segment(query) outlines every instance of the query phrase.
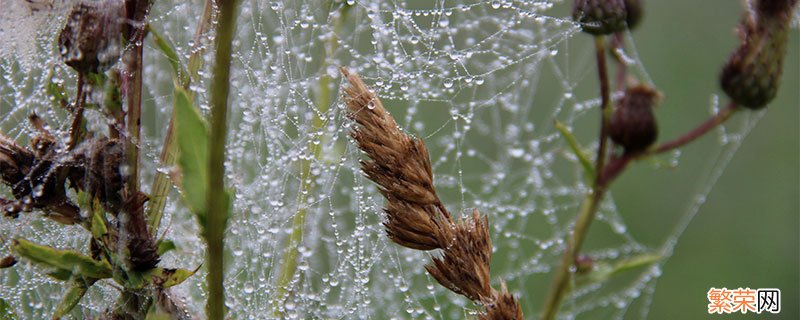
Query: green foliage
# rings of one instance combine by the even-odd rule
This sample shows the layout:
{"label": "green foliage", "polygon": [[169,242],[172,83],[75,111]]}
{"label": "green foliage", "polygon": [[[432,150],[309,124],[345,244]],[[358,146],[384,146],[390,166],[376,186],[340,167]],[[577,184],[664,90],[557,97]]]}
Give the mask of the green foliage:
{"label": "green foliage", "polygon": [[79,302],[86,293],[90,284],[80,281],[78,281],[71,284],[70,288],[66,292],[58,306],[53,316],[53,319],[59,319],[68,314]]}
{"label": "green foliage", "polygon": [[595,176],[595,172],[593,164],[588,155],[584,152],[576,138],[574,136],[565,125],[557,120],[555,120],[554,123],[555,128],[558,130],[567,142],[571,150],[578,159],[582,166],[584,170],[585,176],[588,182],[592,184]]}
{"label": "green foliage", "polygon": [[58,279],[64,280],[72,278],[75,279],[82,279],[89,281],[96,279],[110,278],[112,275],[111,265],[106,261],[101,262],[71,250],[60,250],[47,246],[39,245],[23,239],[15,239],[13,246],[13,250],[22,257],[26,258],[35,263],[45,266],[54,270],[51,275]]}
{"label": "green foliage", "polygon": [[173,70],[173,78],[176,84],[176,87],[180,87],[187,88],[190,81],[188,73],[181,62],[178,55],[170,42],[161,36],[152,26],[148,25],[148,30],[156,46],[167,58]]}
{"label": "green foliage", "polygon": [[10,304],[7,303],[4,299],[0,298],[0,320],[16,320],[17,318],[16,314],[13,310]]}
{"label": "green foliage", "polygon": [[593,269],[589,272],[576,278],[576,282],[578,286],[582,286],[595,283],[602,283],[607,281],[613,276],[632,271],[642,267],[650,265],[661,260],[661,256],[655,254],[645,253],[626,259],[614,262],[610,261],[598,261]]}
{"label": "green foliage", "polygon": [[192,105],[187,93],[181,89],[176,89],[175,96],[175,129],[178,152],[178,165],[182,176],[178,184],[181,189],[184,201],[192,212],[197,216],[203,233],[205,233],[207,214],[205,197],[209,179],[208,174],[209,153],[208,144],[209,135],[207,126],[199,113]]}
{"label": "green foliage", "polygon": [[157,255],[162,256],[167,252],[177,249],[176,245],[173,241],[169,240],[162,240],[157,242]]}

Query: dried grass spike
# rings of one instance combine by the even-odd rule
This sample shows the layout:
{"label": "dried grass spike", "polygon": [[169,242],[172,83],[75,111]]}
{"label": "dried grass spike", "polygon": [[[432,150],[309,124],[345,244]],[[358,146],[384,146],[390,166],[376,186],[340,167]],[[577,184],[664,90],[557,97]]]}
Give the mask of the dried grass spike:
{"label": "dried grass spike", "polygon": [[454,292],[463,295],[476,302],[487,302],[493,300],[495,291],[491,288],[490,279],[490,264],[492,248],[487,226],[488,219],[481,216],[477,209],[474,209],[471,218],[461,218],[454,227],[454,237],[448,246],[443,249],[442,257],[434,258],[432,264],[426,266],[426,270],[442,285]]}
{"label": "dried grass spike", "polygon": [[519,301],[511,294],[507,290],[505,283],[502,283],[501,293],[500,291],[495,302],[484,305],[487,310],[484,314],[479,315],[478,320],[520,320],[524,319]]}

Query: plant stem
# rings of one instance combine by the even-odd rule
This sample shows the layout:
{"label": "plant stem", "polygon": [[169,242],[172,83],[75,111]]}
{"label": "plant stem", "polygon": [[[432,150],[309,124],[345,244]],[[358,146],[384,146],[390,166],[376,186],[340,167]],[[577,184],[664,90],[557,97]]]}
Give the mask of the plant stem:
{"label": "plant stem", "polygon": [[668,142],[662,144],[655,148],[651,153],[656,154],[661,153],[675,149],[687,144],[704,135],[711,130],[731,117],[738,109],[734,102],[730,102],[726,107],[710,118],[692,130],[680,137]]}
{"label": "plant stem", "polygon": [[218,1],[219,15],[216,38],[216,50],[210,96],[211,114],[211,127],[209,145],[209,185],[207,189],[207,241],[208,247],[207,262],[208,270],[207,283],[209,295],[206,308],[208,319],[216,320],[224,318],[224,263],[223,259],[224,241],[224,232],[226,228],[229,206],[224,184],[225,167],[224,169],[227,122],[227,103],[229,92],[229,84],[232,48],[232,42],[234,34],[236,9],[237,1]]}
{"label": "plant stem", "polygon": [[605,53],[605,39],[601,36],[594,37],[597,64],[601,93],[601,120],[598,152],[595,161],[595,171],[598,176],[601,173],[605,163],[608,135],[608,125],[610,118],[610,108],[608,107],[610,103],[610,93],[607,68]]}
{"label": "plant stem", "polygon": [[605,193],[607,183],[611,181],[603,178],[607,148],[608,123],[610,118],[610,93],[608,75],[605,54],[605,39],[601,36],[594,37],[599,80],[601,92],[601,121],[598,150],[595,162],[595,177],[593,186],[582,203],[580,211],[576,219],[572,235],[562,256],[561,262],[554,276],[541,318],[547,320],[554,319],[560,306],[562,300],[566,293],[571,273],[569,269],[573,266],[589,228],[594,218],[597,208]]}
{"label": "plant stem", "polygon": [[[189,88],[193,82],[199,82],[199,78],[198,73],[203,64],[202,56],[205,51],[204,47],[199,45],[202,39],[201,37],[206,33],[211,26],[211,13],[213,4],[213,0],[207,0],[204,9],[203,17],[198,24],[195,35],[194,42],[188,62],[189,70],[187,75],[175,75],[180,80],[180,84],[185,89],[189,95],[190,101],[194,102],[194,92]],[[151,234],[155,235],[158,231],[165,206],[170,185],[168,174],[159,169],[154,178],[147,214],[148,221]],[[175,115],[174,108],[171,114],[159,160],[161,167],[170,167],[174,165],[177,158],[173,132]],[[168,58],[177,60],[177,56]]]}
{"label": "plant stem", "polygon": [[[317,85],[316,105],[318,110],[313,116],[311,132],[313,136],[319,134],[318,139],[312,136],[307,146],[308,150],[314,155],[313,160],[300,160],[300,190],[297,199],[298,208],[292,220],[292,231],[287,242],[287,248],[282,258],[283,261],[277,282],[277,295],[273,302],[273,316],[282,318],[284,315],[282,306],[289,293],[289,287],[297,269],[297,259],[304,232],[305,220],[308,209],[306,204],[308,195],[314,192],[315,185],[311,172],[311,166],[314,161],[320,161],[323,155],[322,148],[325,136],[322,132],[327,121],[322,119],[320,115],[325,115],[331,102],[331,87],[332,78],[325,72],[320,78]],[[335,35],[328,39],[326,50],[326,58],[334,55],[338,46]],[[341,15],[333,29],[338,30],[344,20],[350,6],[344,5],[340,8]]]}

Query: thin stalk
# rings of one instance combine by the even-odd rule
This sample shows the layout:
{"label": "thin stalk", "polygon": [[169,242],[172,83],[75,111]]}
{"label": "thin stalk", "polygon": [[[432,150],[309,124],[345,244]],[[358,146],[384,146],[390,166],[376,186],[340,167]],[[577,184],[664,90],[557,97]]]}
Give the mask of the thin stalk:
{"label": "thin stalk", "polygon": [[223,319],[225,314],[224,303],[224,263],[223,259],[224,241],[224,232],[226,228],[229,206],[224,189],[224,180],[225,170],[224,165],[227,128],[227,116],[232,45],[235,27],[236,6],[239,1],[218,1],[219,15],[216,38],[216,50],[210,96],[211,114],[211,127],[209,143],[209,184],[207,190],[207,239],[208,247],[207,262],[208,268],[207,285],[209,294],[206,307],[208,319],[216,320]]}
{"label": "thin stalk", "polygon": [[555,318],[561,302],[566,294],[571,273],[569,269],[573,266],[600,202],[608,187],[618,175],[622,173],[631,161],[646,156],[666,152],[683,146],[704,135],[731,117],[738,109],[735,103],[731,102],[722,110],[690,131],[676,139],[662,144],[650,151],[638,154],[625,154],[620,157],[613,158],[598,174],[595,185],[583,202],[574,227],[571,239],[562,257],[560,266],[556,270],[541,319],[550,320]]}
{"label": "thin stalk", "polygon": [[692,130],[680,137],[668,142],[661,144],[652,151],[653,154],[661,153],[675,149],[687,144],[704,135],[711,130],[731,117],[738,109],[734,102],[730,102],[726,107],[710,118]]}
{"label": "thin stalk", "polygon": [[607,151],[608,129],[608,125],[611,115],[609,106],[610,102],[610,93],[608,75],[605,54],[605,39],[601,36],[597,36],[594,38],[595,42],[595,49],[601,93],[601,120],[598,152],[595,161],[595,172],[599,175],[605,164],[605,160]]}
{"label": "thin stalk", "polygon": [[560,306],[561,302],[566,294],[571,273],[570,269],[574,264],[586,235],[595,215],[598,206],[605,192],[607,184],[610,180],[602,179],[607,151],[608,129],[611,108],[609,108],[610,100],[610,93],[608,75],[605,54],[605,39],[601,36],[595,36],[595,44],[596,56],[601,93],[601,120],[598,151],[595,161],[595,177],[593,185],[582,204],[575,223],[571,238],[563,255],[559,266],[555,273],[541,318],[547,320],[554,319]]}
{"label": "thin stalk", "polygon": [[137,32],[132,41],[132,47],[127,54],[126,73],[127,80],[126,95],[127,106],[126,121],[127,136],[125,140],[128,159],[129,172],[128,185],[129,194],[133,194],[139,190],[139,150],[141,115],[142,73],[142,61],[143,49],[141,44],[143,36],[143,32]]}
{"label": "thin stalk", "polygon": [[[190,101],[194,101],[194,92],[189,88],[193,82],[199,82],[199,71],[202,67],[203,63],[202,55],[205,53],[205,47],[199,45],[203,35],[211,28],[211,16],[213,0],[207,0],[204,9],[203,16],[197,27],[194,39],[195,44],[192,48],[190,56],[188,60],[188,75],[176,75],[181,79],[181,85],[186,89],[189,94]],[[158,231],[165,206],[170,184],[168,174],[159,169],[154,178],[147,214],[148,221],[151,234],[155,235]],[[177,159],[173,133],[175,113],[173,109],[170,119],[159,159],[160,165],[167,168],[173,166]],[[167,58],[178,60],[177,56]]]}
{"label": "thin stalk", "polygon": [[[292,231],[287,242],[287,248],[283,256],[283,261],[277,282],[277,295],[273,302],[273,316],[282,318],[284,314],[281,306],[289,293],[288,289],[297,270],[297,258],[299,254],[299,247],[302,241],[306,217],[308,209],[306,205],[308,194],[312,194],[316,186],[311,175],[311,166],[314,161],[320,161],[324,153],[322,148],[325,136],[321,133],[328,121],[322,119],[320,115],[325,115],[331,102],[331,85],[332,79],[326,72],[320,78],[317,84],[316,106],[318,111],[313,116],[311,132],[315,134],[319,133],[318,139],[312,138],[307,147],[314,156],[312,160],[300,160],[300,191],[297,197],[298,208],[292,220]],[[338,46],[335,35],[328,39],[326,50],[326,58],[334,55]],[[337,31],[341,26],[341,22],[345,20],[348,6],[343,6],[340,17],[334,27]]]}

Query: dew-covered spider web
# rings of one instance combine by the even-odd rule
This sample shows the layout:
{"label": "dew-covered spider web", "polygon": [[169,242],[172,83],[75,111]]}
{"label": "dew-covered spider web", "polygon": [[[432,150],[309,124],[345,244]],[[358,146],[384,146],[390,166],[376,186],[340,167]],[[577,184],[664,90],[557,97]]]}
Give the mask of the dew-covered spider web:
{"label": "dew-covered spider web", "polygon": [[[595,147],[598,107],[595,61],[590,41],[568,17],[569,1],[530,0],[420,1],[279,1],[245,0],[241,2],[234,48],[227,176],[236,196],[227,234],[226,304],[232,319],[269,319],[278,308],[290,319],[460,319],[476,314],[479,307],[439,286],[423,269],[432,254],[405,249],[388,241],[381,225],[384,199],[360,171],[358,160],[364,158],[347,135],[350,127],[339,91],[343,83],[337,66],[346,66],[359,73],[380,97],[405,131],[424,139],[431,154],[437,190],[451,212],[465,212],[475,207],[488,216],[494,249],[491,274],[497,288],[501,279],[520,300],[527,318],[533,318],[541,309],[553,269],[557,266],[577,210],[588,189],[580,164],[552,122],[557,119],[573,131],[590,154]],[[563,306],[563,317],[634,318],[647,317],[663,266],[743,140],[761,114],[741,117],[713,133],[719,142],[708,154],[708,175],[688,184],[696,189],[673,225],[666,226],[660,242],[643,242],[633,235],[622,208],[616,207],[613,193],[603,202],[585,252],[594,259],[611,263],[649,254],[663,257],[626,275],[576,287]],[[26,119],[34,111],[57,133],[65,138],[70,115],[50,101],[45,87],[54,80],[75,93],[76,74],[57,59],[55,40],[69,5],[61,1],[3,0],[8,11],[0,13],[1,58],[0,63],[0,128],[5,135],[25,145],[36,132]],[[166,59],[149,38],[145,40],[141,182],[146,193],[156,172],[174,169],[157,164],[173,101],[173,79]],[[43,268],[24,261],[0,272],[0,297],[10,303],[23,318],[50,318],[64,290],[63,282],[49,278]],[[173,44],[185,64],[194,46],[209,47],[214,35],[194,36],[204,6],[199,2],[156,1],[149,19],[151,26]],[[197,224],[174,187],[158,235],[174,241],[178,249],[163,256],[161,266],[194,269],[205,261]],[[81,227],[65,227],[33,213],[0,220],[0,257],[11,253],[11,240],[19,237],[60,248],[86,249],[89,236]],[[288,283],[289,299],[274,302],[284,255],[296,215],[303,210],[306,214],[296,276]],[[116,283],[105,279],[94,286],[72,315],[95,317],[108,308],[119,291]],[[202,315],[205,301],[204,269],[172,291],[193,314]],[[636,51],[632,41],[625,51],[631,72],[644,81],[652,82]],[[202,112],[207,111],[208,63],[201,71],[201,83],[192,85]],[[110,119],[96,110],[87,110],[89,126],[101,132]],[[679,152],[660,157],[661,167],[678,164]],[[310,183],[302,183],[300,167],[310,161]],[[11,197],[8,187],[2,189],[3,196]]]}

